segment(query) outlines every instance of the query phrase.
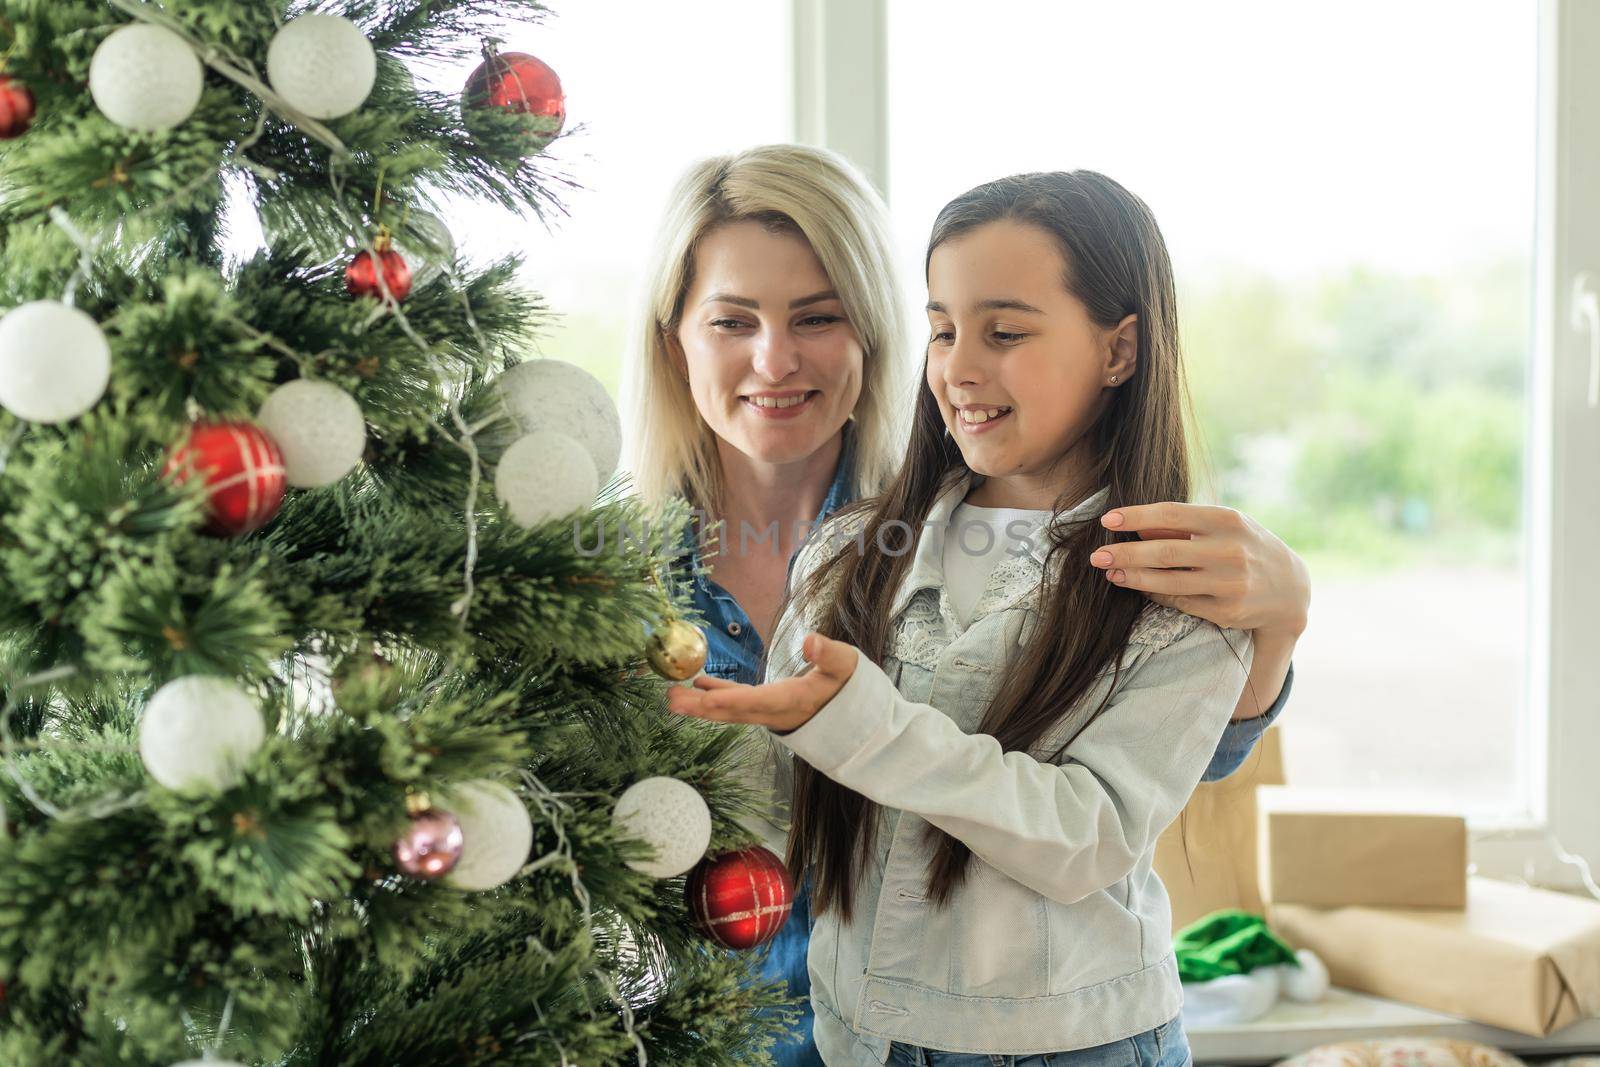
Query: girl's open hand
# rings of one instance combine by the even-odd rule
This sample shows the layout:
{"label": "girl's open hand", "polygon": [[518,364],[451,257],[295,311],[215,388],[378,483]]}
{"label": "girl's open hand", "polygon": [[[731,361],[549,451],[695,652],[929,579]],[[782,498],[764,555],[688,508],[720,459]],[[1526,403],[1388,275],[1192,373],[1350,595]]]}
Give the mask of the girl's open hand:
{"label": "girl's open hand", "polygon": [[800,674],[769,683],[753,686],[702,675],[694,679],[692,688],[676,686],[668,690],[669,711],[721,722],[758,724],[780,732],[789,732],[806,723],[841,690],[854,672],[859,654],[855,647],[814,632],[806,636],[801,649],[809,667]]}
{"label": "girl's open hand", "polygon": [[1310,580],[1303,560],[1277,537],[1244,514],[1229,508],[1169,502],[1116,508],[1101,519],[1106,529],[1139,533],[1141,541],[1107,545],[1092,555],[1090,564],[1104,571],[1111,582],[1145,593],[1153,601],[1199,617],[1223,627],[1266,632],[1296,640],[1306,627],[1310,601]]}

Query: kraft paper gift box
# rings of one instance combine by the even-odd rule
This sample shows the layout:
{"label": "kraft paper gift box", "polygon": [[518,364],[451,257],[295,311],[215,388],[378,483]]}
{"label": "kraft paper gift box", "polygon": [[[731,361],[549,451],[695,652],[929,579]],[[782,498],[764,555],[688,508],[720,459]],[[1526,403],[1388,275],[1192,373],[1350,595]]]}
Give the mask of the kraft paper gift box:
{"label": "kraft paper gift box", "polygon": [[1298,904],[1273,904],[1269,910],[1269,924],[1295,948],[1310,948],[1327,964],[1333,984],[1530,1035],[1542,1037],[1583,1017],[1600,1015],[1600,904],[1590,899],[1472,877],[1466,909],[1341,907],[1321,908]]}
{"label": "kraft paper gift box", "polygon": [[1174,932],[1215,911],[1232,907],[1263,915],[1264,904],[1258,886],[1256,789],[1263,784],[1281,785],[1285,781],[1279,727],[1271,727],[1237,772],[1222,781],[1200,784],[1180,816],[1159,838],[1154,865],[1170,896]]}
{"label": "kraft paper gift box", "polygon": [[1262,896],[1268,902],[1334,906],[1351,905],[1462,908],[1467,900],[1468,834],[1464,817],[1378,809],[1373,801],[1353,807],[1349,797],[1331,797],[1314,791],[1279,787],[1258,790],[1258,854]]}

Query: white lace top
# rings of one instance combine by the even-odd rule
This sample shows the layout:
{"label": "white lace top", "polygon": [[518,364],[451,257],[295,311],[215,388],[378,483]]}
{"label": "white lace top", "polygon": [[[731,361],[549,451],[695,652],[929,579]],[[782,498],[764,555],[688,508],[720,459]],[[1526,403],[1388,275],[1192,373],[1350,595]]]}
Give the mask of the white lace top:
{"label": "white lace top", "polygon": [[1049,510],[985,507],[963,502],[953,512],[944,537],[943,556],[944,580],[954,619],[962,629],[966,627],[995,567],[1009,557],[1026,556],[1031,542],[1052,514]]}

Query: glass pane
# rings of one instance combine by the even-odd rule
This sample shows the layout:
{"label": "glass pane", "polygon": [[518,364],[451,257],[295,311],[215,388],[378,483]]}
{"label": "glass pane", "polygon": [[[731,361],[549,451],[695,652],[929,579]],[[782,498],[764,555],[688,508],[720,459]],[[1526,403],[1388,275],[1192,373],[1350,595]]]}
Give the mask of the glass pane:
{"label": "glass pane", "polygon": [[1535,10],[1520,4],[1358,1],[1333,7],[1251,1],[1040,4],[993,0],[978,19],[962,0],[890,0],[890,195],[910,280],[920,280],[923,242],[935,213],[949,197],[985,180],[1017,171],[1088,168],[1112,175],[1152,206],[1176,263],[1188,368],[1217,498],[1258,518],[1306,556],[1314,578],[1313,618],[1296,657],[1297,682],[1283,729],[1291,782],[1403,793],[1413,802],[1507,817],[1528,810],[1524,717],[1524,577],[1520,544],[1535,180]]}
{"label": "glass pane", "polygon": [[[555,165],[579,184],[561,196],[568,215],[548,221],[523,220],[483,205],[456,205],[448,220],[462,249],[476,260],[517,252],[527,257],[523,277],[556,314],[539,343],[539,354],[583,365],[616,392],[637,288],[669,189],[691,161],[757,144],[790,140],[792,127],[789,4],[774,1],[699,0],[692,18],[679,6],[647,0],[608,0],[604,3],[560,3],[539,28],[506,27],[503,50],[532,52],[560,74],[567,101],[568,128],[584,127],[548,150]],[[475,63],[427,74],[427,85],[457,93]],[[738,27],[733,36],[714,27]]]}

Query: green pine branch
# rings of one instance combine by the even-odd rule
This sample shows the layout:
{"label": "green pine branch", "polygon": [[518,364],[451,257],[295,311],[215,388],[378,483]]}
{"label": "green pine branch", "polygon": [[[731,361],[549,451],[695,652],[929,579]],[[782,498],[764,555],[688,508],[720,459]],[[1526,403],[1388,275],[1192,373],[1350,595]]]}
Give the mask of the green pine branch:
{"label": "green pine branch", "polygon": [[[38,98],[37,125],[0,149],[0,310],[66,293],[101,325],[112,351],[111,389],[92,413],[59,426],[28,425],[0,411],[0,880],[0,1064],[166,1067],[214,1044],[221,1055],[273,1067],[596,1063],[725,1064],[763,1061],[783,992],[753,983],[746,958],[714,949],[692,928],[680,879],[653,880],[627,866],[649,850],[612,824],[614,799],[639,778],[671,773],[703,794],[713,817],[712,853],[751,843],[741,824],[763,804],[735,771],[759,752],[760,734],[670,716],[640,654],[650,626],[689,607],[676,583],[660,587],[682,544],[687,508],[648,511],[617,480],[584,516],[523,530],[494,500],[493,465],[521,432],[498,403],[496,375],[522,358],[549,313],[518,285],[518,258],[486,264],[429,244],[419,216],[456,197],[553,220],[571,180],[549,156],[528,152],[527,118],[480,114],[468,130],[457,95],[418,88],[410,70],[476,55],[484,38],[542,20],[544,8],[521,0],[165,1],[188,32],[258,73],[279,24],[312,9],[353,17],[379,51],[377,86],[360,111],[327,124],[346,150],[335,154],[214,71],[195,114],[173,131],[142,135],[112,125],[85,89],[94,49],[128,17],[104,0],[0,0],[0,54]],[[301,376],[330,381],[357,399],[370,435],[363,465],[332,487],[292,492],[261,532],[232,540],[202,534],[204,490],[163,473],[193,418],[250,419],[273,388]],[[531,867],[504,888],[477,894],[400,875],[389,850],[408,822],[407,799],[481,777],[521,787],[534,827]],[[166,790],[150,780],[137,753],[139,716],[158,686],[192,673],[227,676],[259,703],[270,737],[234,786],[212,794]],[[412,292],[400,317],[345,293],[344,266],[382,228],[446,268]],[[235,261],[225,243],[260,223],[268,246]],[[476,553],[470,611],[461,617],[469,542]],[[474,450],[480,484],[468,517]]]}

